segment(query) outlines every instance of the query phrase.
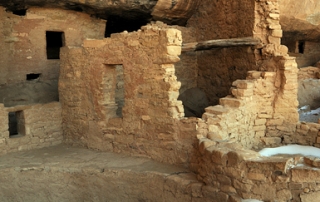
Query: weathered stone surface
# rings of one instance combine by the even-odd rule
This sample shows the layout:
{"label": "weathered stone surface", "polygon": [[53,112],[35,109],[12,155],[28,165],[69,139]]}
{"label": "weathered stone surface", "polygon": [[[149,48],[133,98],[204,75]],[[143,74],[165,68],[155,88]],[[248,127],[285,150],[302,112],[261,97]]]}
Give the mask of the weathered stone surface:
{"label": "weathered stone surface", "polygon": [[319,30],[320,24],[320,12],[319,14],[320,6],[320,2],[311,0],[298,1],[292,0],[279,0],[280,8],[280,22],[283,30],[289,34],[285,37],[290,37],[299,40],[310,40],[319,38],[320,34]]}
{"label": "weathered stone surface", "polygon": [[[202,190],[203,183],[199,182],[193,173],[184,168],[156,162],[146,158],[131,157],[119,154],[95,152],[82,148],[74,148],[64,145],[58,145],[58,146],[9,155],[0,157],[0,177],[1,181],[0,190],[0,201],[48,201],[88,201],[185,201],[190,201],[194,198],[200,197],[204,200],[210,200],[210,198],[203,197]],[[20,185],[19,192],[15,191]]]}
{"label": "weathered stone surface", "polygon": [[319,200],[320,196],[320,192],[318,191],[319,192],[314,192],[306,194],[302,194],[300,195],[301,201],[302,202],[310,202]]}
{"label": "weathered stone surface", "polygon": [[153,20],[161,20],[171,24],[185,24],[186,22],[191,16],[198,5],[199,0],[194,1],[194,0],[185,1],[179,0],[174,2],[166,0],[155,0],[137,1],[131,0],[127,1],[115,0],[107,0],[103,1],[93,0],[89,1],[79,0],[65,0],[61,1],[55,0],[51,1],[41,0],[26,0],[22,2],[19,0],[0,0],[0,6],[8,7],[8,10],[17,11],[29,8],[30,7],[56,7],[83,12],[97,16],[103,19],[107,19],[110,16],[120,16],[127,19],[135,20],[139,20],[143,19],[149,21],[149,23],[153,16]]}

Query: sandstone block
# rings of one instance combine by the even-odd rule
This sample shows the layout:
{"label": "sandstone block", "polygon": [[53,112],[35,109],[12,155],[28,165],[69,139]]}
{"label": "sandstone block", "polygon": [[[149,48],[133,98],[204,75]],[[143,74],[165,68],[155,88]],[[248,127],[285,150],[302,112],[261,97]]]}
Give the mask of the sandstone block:
{"label": "sandstone block", "polygon": [[302,202],[314,202],[319,201],[320,197],[320,191],[316,191],[318,192],[314,192],[307,194],[302,194],[300,195],[301,201]]}
{"label": "sandstone block", "polygon": [[232,89],[232,94],[236,97],[248,97],[253,95],[253,90],[251,89]]}
{"label": "sandstone block", "polygon": [[220,101],[220,105],[234,108],[237,108],[243,105],[243,104],[241,100],[234,98],[226,97],[224,98],[220,98],[219,103]]}
{"label": "sandstone block", "polygon": [[302,168],[295,168],[291,169],[292,177],[292,182],[300,182],[298,183],[305,182],[320,182],[320,170],[316,170],[309,168],[304,167]]}
{"label": "sandstone block", "polygon": [[243,157],[241,156],[242,155],[235,152],[231,151],[229,153],[228,151],[227,158],[228,156],[228,161],[227,166],[236,167],[238,167],[243,160]]}
{"label": "sandstone block", "polygon": [[282,30],[281,29],[277,30],[275,29],[274,31],[273,29],[271,35],[275,37],[282,37]]}
{"label": "sandstone block", "polygon": [[[269,43],[274,44],[280,45],[281,43],[281,38],[279,37],[272,36],[268,36],[268,39]],[[274,48],[270,49],[266,52],[272,52],[276,49]]]}
{"label": "sandstone block", "polygon": [[258,71],[248,71],[247,75],[247,79],[257,79],[261,77],[262,72]]}
{"label": "sandstone block", "polygon": [[241,191],[242,192],[247,193],[245,192],[250,192],[253,183],[248,183],[242,182],[237,179],[234,179],[233,181],[233,185],[236,189]]}
{"label": "sandstone block", "polygon": [[263,142],[267,145],[280,145],[282,140],[281,139],[280,137],[265,137],[261,138]]}
{"label": "sandstone block", "polygon": [[235,86],[239,89],[253,89],[254,85],[255,84],[251,81],[247,80],[238,80],[234,81],[232,85]]}
{"label": "sandstone block", "polygon": [[282,201],[290,201],[292,199],[292,195],[290,190],[286,189],[283,189],[277,192],[277,200]]}
{"label": "sandstone block", "polygon": [[229,110],[220,105],[216,105],[214,106],[210,106],[206,108],[205,109],[206,112],[209,113],[217,115],[221,115],[228,112]]}
{"label": "sandstone block", "polygon": [[258,125],[265,125],[267,121],[266,119],[256,119],[255,122],[256,127]]}
{"label": "sandstone block", "polygon": [[234,187],[227,185],[223,185],[222,184],[221,189],[222,192],[230,194],[231,193],[237,193],[236,189]]}
{"label": "sandstone block", "polygon": [[266,181],[266,178],[264,174],[260,173],[254,173],[250,172],[247,174],[247,178],[251,180],[262,181]]}
{"label": "sandstone block", "polygon": [[215,149],[217,150],[213,150],[211,154],[212,154],[211,156],[212,162],[213,162],[220,165],[226,166],[227,161],[227,157],[226,152],[227,154],[227,150],[223,149]]}
{"label": "sandstone block", "polygon": [[272,20],[273,19],[278,20],[280,17],[280,15],[276,13],[270,13],[269,16]]}
{"label": "sandstone block", "polygon": [[269,27],[269,29],[274,30],[281,30],[281,25],[279,24],[270,24]]}
{"label": "sandstone block", "polygon": [[266,126],[264,125],[260,125],[256,126],[253,126],[252,130],[255,131],[265,131],[266,130]]}
{"label": "sandstone block", "polygon": [[269,119],[266,123],[267,126],[279,126],[283,125],[283,121],[285,120],[281,119]]}
{"label": "sandstone block", "polygon": [[272,200],[276,198],[276,188],[273,186],[268,184],[264,184],[265,183],[261,184],[255,184],[252,188],[252,193],[259,195],[266,201]]}
{"label": "sandstone block", "polygon": [[167,46],[167,54],[171,55],[176,56],[181,54],[181,46]]}

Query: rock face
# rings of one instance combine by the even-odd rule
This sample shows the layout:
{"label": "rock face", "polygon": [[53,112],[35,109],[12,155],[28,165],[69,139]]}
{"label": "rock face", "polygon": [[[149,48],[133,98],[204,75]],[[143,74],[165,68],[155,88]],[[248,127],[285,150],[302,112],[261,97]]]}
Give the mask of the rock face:
{"label": "rock face", "polygon": [[310,0],[299,1],[291,0],[281,0],[280,3],[280,23],[282,27],[283,31],[282,44],[286,45],[289,49],[290,55],[296,57],[298,67],[303,67],[315,65],[316,62],[320,60],[320,41],[319,43],[320,35],[320,1]]}
{"label": "rock face", "polygon": [[295,0],[280,0],[280,22],[282,26],[283,31],[286,32],[297,39],[313,40],[320,37],[320,1],[312,0],[297,1]]}
{"label": "rock face", "polygon": [[140,19],[161,20],[171,24],[184,24],[190,17],[198,4],[199,0],[194,1],[190,0],[185,1],[183,0],[177,0],[173,1],[169,0],[146,0],[142,1],[130,0],[122,1],[124,0],[103,0],[105,1],[95,0],[88,1],[82,0],[65,0],[61,1],[55,0],[48,1],[44,0],[26,0],[22,2],[19,0],[0,0],[0,5],[5,7],[12,11],[21,11],[33,6],[42,7],[57,7],[72,10],[83,12],[97,16],[103,19],[107,19],[110,16],[121,16],[130,19]]}

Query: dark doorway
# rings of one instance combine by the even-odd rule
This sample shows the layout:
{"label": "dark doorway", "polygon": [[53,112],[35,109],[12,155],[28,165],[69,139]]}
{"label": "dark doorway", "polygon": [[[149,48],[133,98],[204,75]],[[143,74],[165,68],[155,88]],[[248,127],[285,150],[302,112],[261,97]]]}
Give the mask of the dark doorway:
{"label": "dark doorway", "polygon": [[18,111],[14,112],[10,112],[8,113],[9,127],[9,137],[15,137],[24,135],[24,125],[23,112],[21,111]]}
{"label": "dark doorway", "polygon": [[305,41],[299,41],[298,44],[298,52],[302,54],[304,53],[305,45]]}
{"label": "dark doorway", "polygon": [[46,46],[47,55],[47,59],[60,59],[60,49],[64,44],[64,33],[62,32],[50,31],[46,31],[46,42],[47,48]]}

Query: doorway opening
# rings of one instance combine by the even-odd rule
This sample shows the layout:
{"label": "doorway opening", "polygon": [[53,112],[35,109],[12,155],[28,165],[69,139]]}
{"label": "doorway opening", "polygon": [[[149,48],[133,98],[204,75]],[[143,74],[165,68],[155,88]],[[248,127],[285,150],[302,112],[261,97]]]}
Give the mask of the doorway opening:
{"label": "doorway opening", "polygon": [[17,111],[15,112],[10,112],[8,113],[9,127],[9,138],[18,137],[24,136],[25,134],[25,127],[24,120],[23,111]]}
{"label": "doorway opening", "polygon": [[64,46],[64,34],[63,32],[53,31],[46,31],[46,45],[47,59],[60,59],[60,48]]}

